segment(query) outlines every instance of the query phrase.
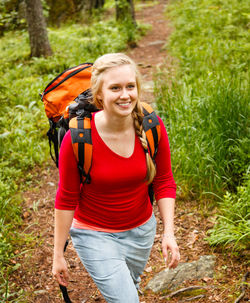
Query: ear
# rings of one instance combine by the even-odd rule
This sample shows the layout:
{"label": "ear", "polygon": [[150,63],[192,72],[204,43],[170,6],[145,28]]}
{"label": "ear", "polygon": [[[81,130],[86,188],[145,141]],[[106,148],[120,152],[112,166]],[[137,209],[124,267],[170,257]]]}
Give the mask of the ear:
{"label": "ear", "polygon": [[100,103],[102,100],[102,94],[103,93],[99,92],[96,94],[96,98]]}
{"label": "ear", "polygon": [[96,96],[96,104],[95,104],[98,109],[103,109],[103,107],[102,94],[101,93],[97,93]]}

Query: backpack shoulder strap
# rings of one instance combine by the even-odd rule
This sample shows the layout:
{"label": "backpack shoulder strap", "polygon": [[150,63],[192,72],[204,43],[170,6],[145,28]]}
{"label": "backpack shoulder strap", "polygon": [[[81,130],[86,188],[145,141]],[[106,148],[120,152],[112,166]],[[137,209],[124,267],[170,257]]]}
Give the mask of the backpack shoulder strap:
{"label": "backpack shoulder strap", "polygon": [[[90,183],[90,172],[92,161],[92,155],[93,149],[91,133],[91,120],[92,116],[90,113],[83,116],[79,116],[71,119],[69,123],[69,127],[71,132],[72,144],[74,153],[77,160],[81,178],[81,182],[86,183],[84,182]],[[149,150],[151,156],[154,161],[157,152],[161,134],[160,124],[156,114],[150,105],[142,102],[143,112],[144,116],[143,121],[143,127],[146,134]]]}
{"label": "backpack shoulder strap", "polygon": [[151,156],[153,160],[155,159],[158,149],[158,147],[161,135],[161,130],[159,121],[157,116],[155,112],[152,107],[148,104],[143,102],[141,102],[143,109],[144,118],[143,119],[143,127],[146,134],[149,150]]}
{"label": "backpack shoulder strap", "polygon": [[69,123],[69,127],[71,132],[72,144],[74,153],[78,163],[78,167],[80,172],[81,183],[90,183],[90,172],[92,160],[92,153],[93,149],[91,133],[91,114],[89,113],[88,115],[80,116],[71,119]]}

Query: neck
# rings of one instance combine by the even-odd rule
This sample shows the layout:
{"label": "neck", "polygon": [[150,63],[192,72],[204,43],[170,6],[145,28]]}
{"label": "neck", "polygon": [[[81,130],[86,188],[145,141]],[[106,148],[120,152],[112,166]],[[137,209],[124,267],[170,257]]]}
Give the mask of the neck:
{"label": "neck", "polygon": [[123,132],[128,130],[132,128],[130,127],[134,127],[134,125],[132,115],[131,115],[124,117],[117,117],[113,116],[112,119],[109,117],[105,111],[101,111],[96,114],[96,120],[101,127],[107,131],[114,132],[112,133],[119,132]]}

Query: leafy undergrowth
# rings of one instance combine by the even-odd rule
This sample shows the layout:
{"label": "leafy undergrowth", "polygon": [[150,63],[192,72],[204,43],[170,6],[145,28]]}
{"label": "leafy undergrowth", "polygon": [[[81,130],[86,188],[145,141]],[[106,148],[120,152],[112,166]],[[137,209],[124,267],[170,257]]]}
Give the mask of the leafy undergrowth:
{"label": "leafy undergrowth", "polygon": [[250,214],[249,210],[250,186],[250,180],[247,180],[243,185],[238,187],[236,193],[231,193],[227,192],[223,198],[223,199],[218,205],[219,207],[217,221],[213,228],[209,232],[209,236],[208,240],[211,245],[223,245],[234,251],[240,251],[249,250],[250,246]]}
{"label": "leafy undergrowth", "polygon": [[52,79],[67,68],[86,62],[92,62],[99,56],[105,53],[121,51],[127,47],[127,43],[137,39],[145,32],[145,27],[140,24],[136,30],[127,24],[118,24],[112,19],[104,21],[96,21],[88,25],[72,24],[56,29],[52,28],[48,29],[49,38],[54,54],[53,56],[46,58],[30,58],[28,34],[25,30],[6,33],[0,40],[0,75],[1,79],[0,90],[0,155],[1,159],[0,168],[0,235],[1,239],[0,248],[0,296],[11,303],[8,281],[8,277],[18,266],[13,267],[11,261],[18,253],[19,248],[30,239],[20,234],[18,228],[22,222],[21,206],[22,198],[18,193],[27,188],[34,177],[30,172],[35,165],[41,165],[49,158],[49,151],[46,133],[48,129],[48,123],[39,94]]}

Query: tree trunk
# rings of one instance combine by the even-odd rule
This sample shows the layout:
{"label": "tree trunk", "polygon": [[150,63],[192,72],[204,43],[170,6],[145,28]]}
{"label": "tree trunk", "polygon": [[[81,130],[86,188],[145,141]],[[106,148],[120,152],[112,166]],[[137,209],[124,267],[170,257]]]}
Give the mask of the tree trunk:
{"label": "tree trunk", "polygon": [[27,20],[31,51],[31,56],[34,57],[48,56],[52,55],[52,51],[49,43],[46,26],[45,20],[43,14],[42,5],[40,0],[25,0],[26,6],[26,16]]}
{"label": "tree trunk", "polygon": [[134,9],[134,5],[133,0],[115,0],[116,6],[116,20],[119,21],[126,21],[131,20],[135,27],[136,26],[135,13]]}
{"label": "tree trunk", "polygon": [[103,0],[96,0],[92,1],[94,2],[94,7],[95,9],[102,8],[104,5],[105,1]]}
{"label": "tree trunk", "polygon": [[128,0],[130,4],[130,11],[132,22],[136,28],[136,26],[137,26],[135,17],[135,13],[134,4],[133,0]]}
{"label": "tree trunk", "polygon": [[77,5],[77,7],[80,7],[80,9],[85,9],[89,11],[90,13],[92,9],[96,9],[101,8],[104,6],[105,0],[80,0],[80,1],[78,0]]}

